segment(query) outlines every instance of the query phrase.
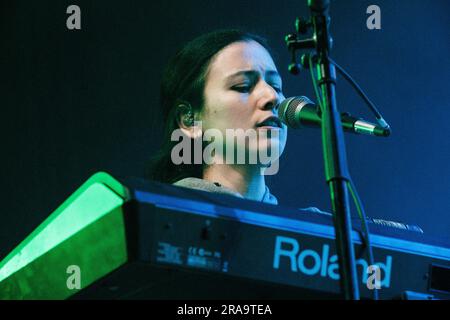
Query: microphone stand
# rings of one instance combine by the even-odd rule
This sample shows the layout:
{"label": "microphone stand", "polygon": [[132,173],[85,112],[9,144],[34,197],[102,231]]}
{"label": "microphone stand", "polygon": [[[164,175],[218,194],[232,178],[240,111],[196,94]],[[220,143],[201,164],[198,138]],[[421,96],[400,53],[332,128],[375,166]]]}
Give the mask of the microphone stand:
{"label": "microphone stand", "polygon": [[[351,224],[348,189],[349,176],[344,138],[340,114],[337,109],[336,94],[335,88],[336,84],[336,77],[335,66],[329,61],[329,54],[332,44],[329,27],[329,0],[307,0],[311,13],[311,20],[308,22],[301,19],[296,22],[297,32],[306,33],[309,28],[313,27],[314,35],[311,39],[298,40],[296,34],[291,34],[286,37],[288,49],[292,50],[292,56],[295,63],[295,51],[301,49],[315,49],[317,54],[317,71],[319,75],[319,86],[321,90],[322,101],[319,101],[322,115],[322,139],[326,180],[329,186],[334,215],[333,216],[336,238],[335,242],[339,261],[340,284],[341,290],[346,300],[359,300],[359,289],[357,281],[356,267],[354,249],[351,235],[352,229]],[[294,63],[289,68],[292,73],[298,73],[299,69],[298,64]],[[308,67],[313,68],[313,64]]]}

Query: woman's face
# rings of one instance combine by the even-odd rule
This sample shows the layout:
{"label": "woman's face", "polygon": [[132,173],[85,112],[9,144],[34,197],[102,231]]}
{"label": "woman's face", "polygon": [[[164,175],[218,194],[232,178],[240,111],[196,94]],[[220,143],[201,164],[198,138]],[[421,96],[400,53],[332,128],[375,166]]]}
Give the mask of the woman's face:
{"label": "woman's face", "polygon": [[[250,138],[248,143],[238,143],[234,151],[266,152],[270,148],[276,148],[279,155],[283,152],[286,143],[287,133],[287,127],[278,120],[277,109],[278,105],[284,98],[282,91],[282,82],[272,58],[267,50],[256,41],[234,42],[218,52],[209,65],[205,84],[204,99],[205,103],[201,117],[203,131],[210,129],[217,129],[222,132],[225,139],[227,129],[242,129],[256,135],[257,139]],[[270,117],[276,117],[273,122],[264,121]],[[226,144],[230,142],[224,139],[224,146],[227,151]]]}

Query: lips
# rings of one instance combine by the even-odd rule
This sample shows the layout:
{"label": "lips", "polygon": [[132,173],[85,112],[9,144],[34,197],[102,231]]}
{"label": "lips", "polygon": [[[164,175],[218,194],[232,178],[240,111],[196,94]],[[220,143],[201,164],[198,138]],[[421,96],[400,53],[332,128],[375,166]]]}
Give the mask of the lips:
{"label": "lips", "polygon": [[271,127],[282,128],[282,124],[280,119],[279,118],[274,116],[270,116],[261,122],[256,125],[258,127],[262,127],[266,126]]}

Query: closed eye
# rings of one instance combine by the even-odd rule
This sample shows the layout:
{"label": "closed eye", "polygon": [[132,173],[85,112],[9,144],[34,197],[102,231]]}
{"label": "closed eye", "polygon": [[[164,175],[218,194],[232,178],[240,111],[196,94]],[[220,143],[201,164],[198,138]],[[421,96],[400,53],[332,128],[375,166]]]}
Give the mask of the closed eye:
{"label": "closed eye", "polygon": [[236,85],[238,86],[233,86],[231,89],[235,91],[237,91],[241,93],[247,93],[251,91],[252,87],[251,85]]}
{"label": "closed eye", "polygon": [[[237,91],[241,93],[249,93],[252,89],[255,86],[252,84],[241,84],[231,87],[232,90]],[[283,93],[282,92],[282,88],[279,85],[275,84],[268,84],[279,94]]]}

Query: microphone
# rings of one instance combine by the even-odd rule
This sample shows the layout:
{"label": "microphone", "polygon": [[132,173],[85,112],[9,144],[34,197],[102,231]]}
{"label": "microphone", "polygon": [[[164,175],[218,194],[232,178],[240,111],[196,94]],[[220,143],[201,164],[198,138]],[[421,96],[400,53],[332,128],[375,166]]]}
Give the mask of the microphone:
{"label": "microphone", "polygon": [[[297,129],[303,127],[321,127],[321,112],[319,107],[308,98],[304,96],[296,96],[285,99],[281,104],[278,111],[278,115],[281,121],[286,124],[290,128]],[[344,131],[359,134],[363,134],[386,137],[390,135],[390,130],[364,120],[359,118],[356,118],[347,113],[341,113],[341,121]]]}

